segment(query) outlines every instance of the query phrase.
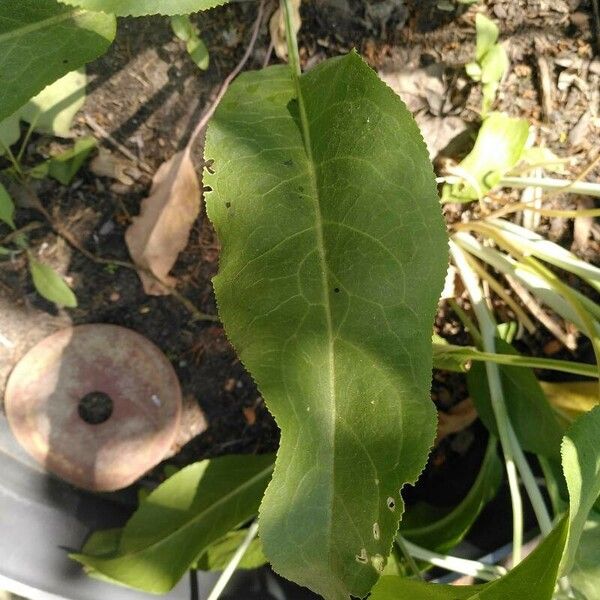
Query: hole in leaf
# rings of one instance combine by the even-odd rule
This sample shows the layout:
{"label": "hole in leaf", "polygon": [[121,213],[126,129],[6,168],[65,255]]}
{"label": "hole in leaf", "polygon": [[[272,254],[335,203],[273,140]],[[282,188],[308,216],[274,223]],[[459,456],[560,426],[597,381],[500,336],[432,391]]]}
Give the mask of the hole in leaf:
{"label": "hole in leaf", "polygon": [[226,202],[225,204],[226,208],[230,208],[231,207],[231,203],[230,202]]}
{"label": "hole in leaf", "polygon": [[334,292],[337,293],[341,292],[340,291],[340,288],[336,287],[335,289],[334,287]]}

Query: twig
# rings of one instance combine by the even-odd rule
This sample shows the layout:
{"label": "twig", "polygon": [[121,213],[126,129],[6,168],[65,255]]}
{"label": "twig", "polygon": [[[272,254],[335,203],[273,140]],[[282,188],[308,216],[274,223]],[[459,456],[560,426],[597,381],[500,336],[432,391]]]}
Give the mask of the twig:
{"label": "twig", "polygon": [[532,315],[546,327],[564,346],[572,351],[576,349],[577,345],[572,335],[567,334],[556,320],[551,317],[539,304],[536,300],[521,284],[508,274],[504,274],[505,279],[526,308],[530,311]]}
{"label": "twig", "polygon": [[20,235],[30,231],[44,227],[44,223],[33,221],[18,229],[6,235],[4,238],[0,239],[0,246],[5,245],[11,242],[15,239]]}
{"label": "twig", "polygon": [[164,282],[148,269],[123,260],[100,257],[86,249],[72,234],[69,230],[56,222],[45,208],[39,202],[35,209],[42,213],[55,233],[62,238],[70,245],[91,261],[97,264],[110,265],[115,265],[139,272],[142,271],[166,288],[168,292],[187,308],[195,320],[213,321],[214,322],[219,320],[217,316],[204,313],[198,310],[193,303],[180,293],[173,287]]}
{"label": "twig", "polygon": [[538,52],[537,61],[540,85],[542,93],[542,110],[545,120],[548,122],[553,111],[552,88],[552,82],[549,63],[546,57]]}
{"label": "twig", "polygon": [[190,149],[198,137],[203,131],[212,117],[231,83],[244,67],[251,55],[257,40],[264,12],[264,8],[265,0],[261,0],[254,25],[251,39],[244,55],[240,61],[223,82],[214,100],[208,108],[203,114],[193,131],[186,146],[186,150]]}
{"label": "twig", "polygon": [[146,172],[150,174],[154,174],[154,169],[144,161],[138,157],[122,144],[115,139],[108,131],[94,120],[90,115],[86,114],[84,117],[86,122],[91,129],[93,129],[96,134],[111,144],[125,156]]}

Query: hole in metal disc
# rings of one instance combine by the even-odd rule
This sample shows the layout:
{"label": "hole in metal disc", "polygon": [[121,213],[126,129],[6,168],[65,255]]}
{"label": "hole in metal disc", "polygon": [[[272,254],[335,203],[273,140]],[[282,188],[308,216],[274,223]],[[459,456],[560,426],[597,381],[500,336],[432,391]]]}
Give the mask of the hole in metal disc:
{"label": "hole in metal disc", "polygon": [[78,405],[78,413],[82,420],[89,424],[95,425],[103,423],[109,419],[113,411],[113,401],[105,392],[95,391],[87,394],[81,399]]}

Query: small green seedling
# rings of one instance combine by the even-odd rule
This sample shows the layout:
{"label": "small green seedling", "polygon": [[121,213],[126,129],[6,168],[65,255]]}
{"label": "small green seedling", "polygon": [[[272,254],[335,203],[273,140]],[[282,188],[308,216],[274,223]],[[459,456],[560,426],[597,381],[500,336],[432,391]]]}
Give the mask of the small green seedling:
{"label": "small green seedling", "polygon": [[499,85],[507,70],[509,65],[508,57],[504,48],[498,41],[499,29],[495,23],[479,12],[476,16],[476,50],[475,61],[468,63],[465,67],[468,75],[475,81],[482,83],[483,102],[481,112],[483,117],[487,114],[493,104]]}
{"label": "small green seedling", "polygon": [[192,22],[188,15],[177,15],[171,17],[171,26],[173,31],[178,38],[186,43],[186,48],[188,53],[196,65],[202,70],[207,70],[210,62],[210,58],[208,49],[204,42],[199,35],[198,28]]}

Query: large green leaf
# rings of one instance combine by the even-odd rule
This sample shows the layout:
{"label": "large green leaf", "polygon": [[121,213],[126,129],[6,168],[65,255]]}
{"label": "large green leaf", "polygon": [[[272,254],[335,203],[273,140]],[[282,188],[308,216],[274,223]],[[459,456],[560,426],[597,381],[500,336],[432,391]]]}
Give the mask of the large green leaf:
{"label": "large green leaf", "polygon": [[[164,593],[171,589],[209,546],[257,514],[260,501],[273,469],[273,456],[229,456],[193,464],[179,471],[151,493],[141,504],[120,534],[110,531],[87,546],[88,553],[71,555],[86,567],[100,575],[128,586],[154,593]],[[118,540],[118,550],[111,552]]]}
{"label": "large green leaf", "polygon": [[364,596],[373,585],[388,556],[403,508],[399,489],[419,476],[433,441],[436,417],[429,395],[431,376],[431,325],[447,267],[447,244],[432,171],[423,139],[404,104],[355,53],[327,61],[300,77],[297,93],[287,68],[278,66],[241,76],[229,89],[208,129],[205,158],[214,161],[204,180],[214,190],[207,195],[207,210],[221,241],[220,273],[214,280],[220,316],[242,360],[254,377],[281,429],[281,444],[273,477],[260,509],[260,533],[265,553],[276,571],[320,593],[328,600]]}
{"label": "large green leaf", "polygon": [[563,519],[533,553],[502,578],[483,585],[463,586],[442,585],[422,582],[400,577],[382,577],[373,590],[370,600],[403,600],[408,598],[421,600],[551,600],[554,590],[563,549],[568,531],[568,519]]}
{"label": "large green leaf", "polygon": [[[538,381],[531,369],[514,366],[502,365],[500,369],[502,383],[508,411],[516,434],[524,449],[544,456],[558,458],[563,430]],[[489,430],[498,435],[488,384],[485,363],[475,363],[467,375],[468,389],[481,419]],[[503,354],[517,354],[513,347],[500,339],[495,339],[496,349]]]}
{"label": "large green leaf", "polygon": [[497,444],[496,440],[490,440],[478,476],[465,498],[456,506],[450,510],[442,511],[438,508],[425,503],[417,504],[406,512],[400,526],[400,533],[410,541],[420,546],[434,551],[443,553],[449,550],[462,540],[477,518],[481,510],[496,494],[502,478],[502,465],[497,452]]}
{"label": "large green leaf", "polygon": [[101,13],[93,13],[66,6],[53,0],[1,0],[0,5],[0,120],[10,116],[33,96],[60,77],[94,59],[107,50],[115,35],[116,21],[114,16]]}
{"label": "large green leaf", "polygon": [[94,11],[101,11],[114,14],[118,16],[140,16],[152,14],[175,15],[184,15],[208,9],[225,4],[230,0],[60,0],[66,4]]}

